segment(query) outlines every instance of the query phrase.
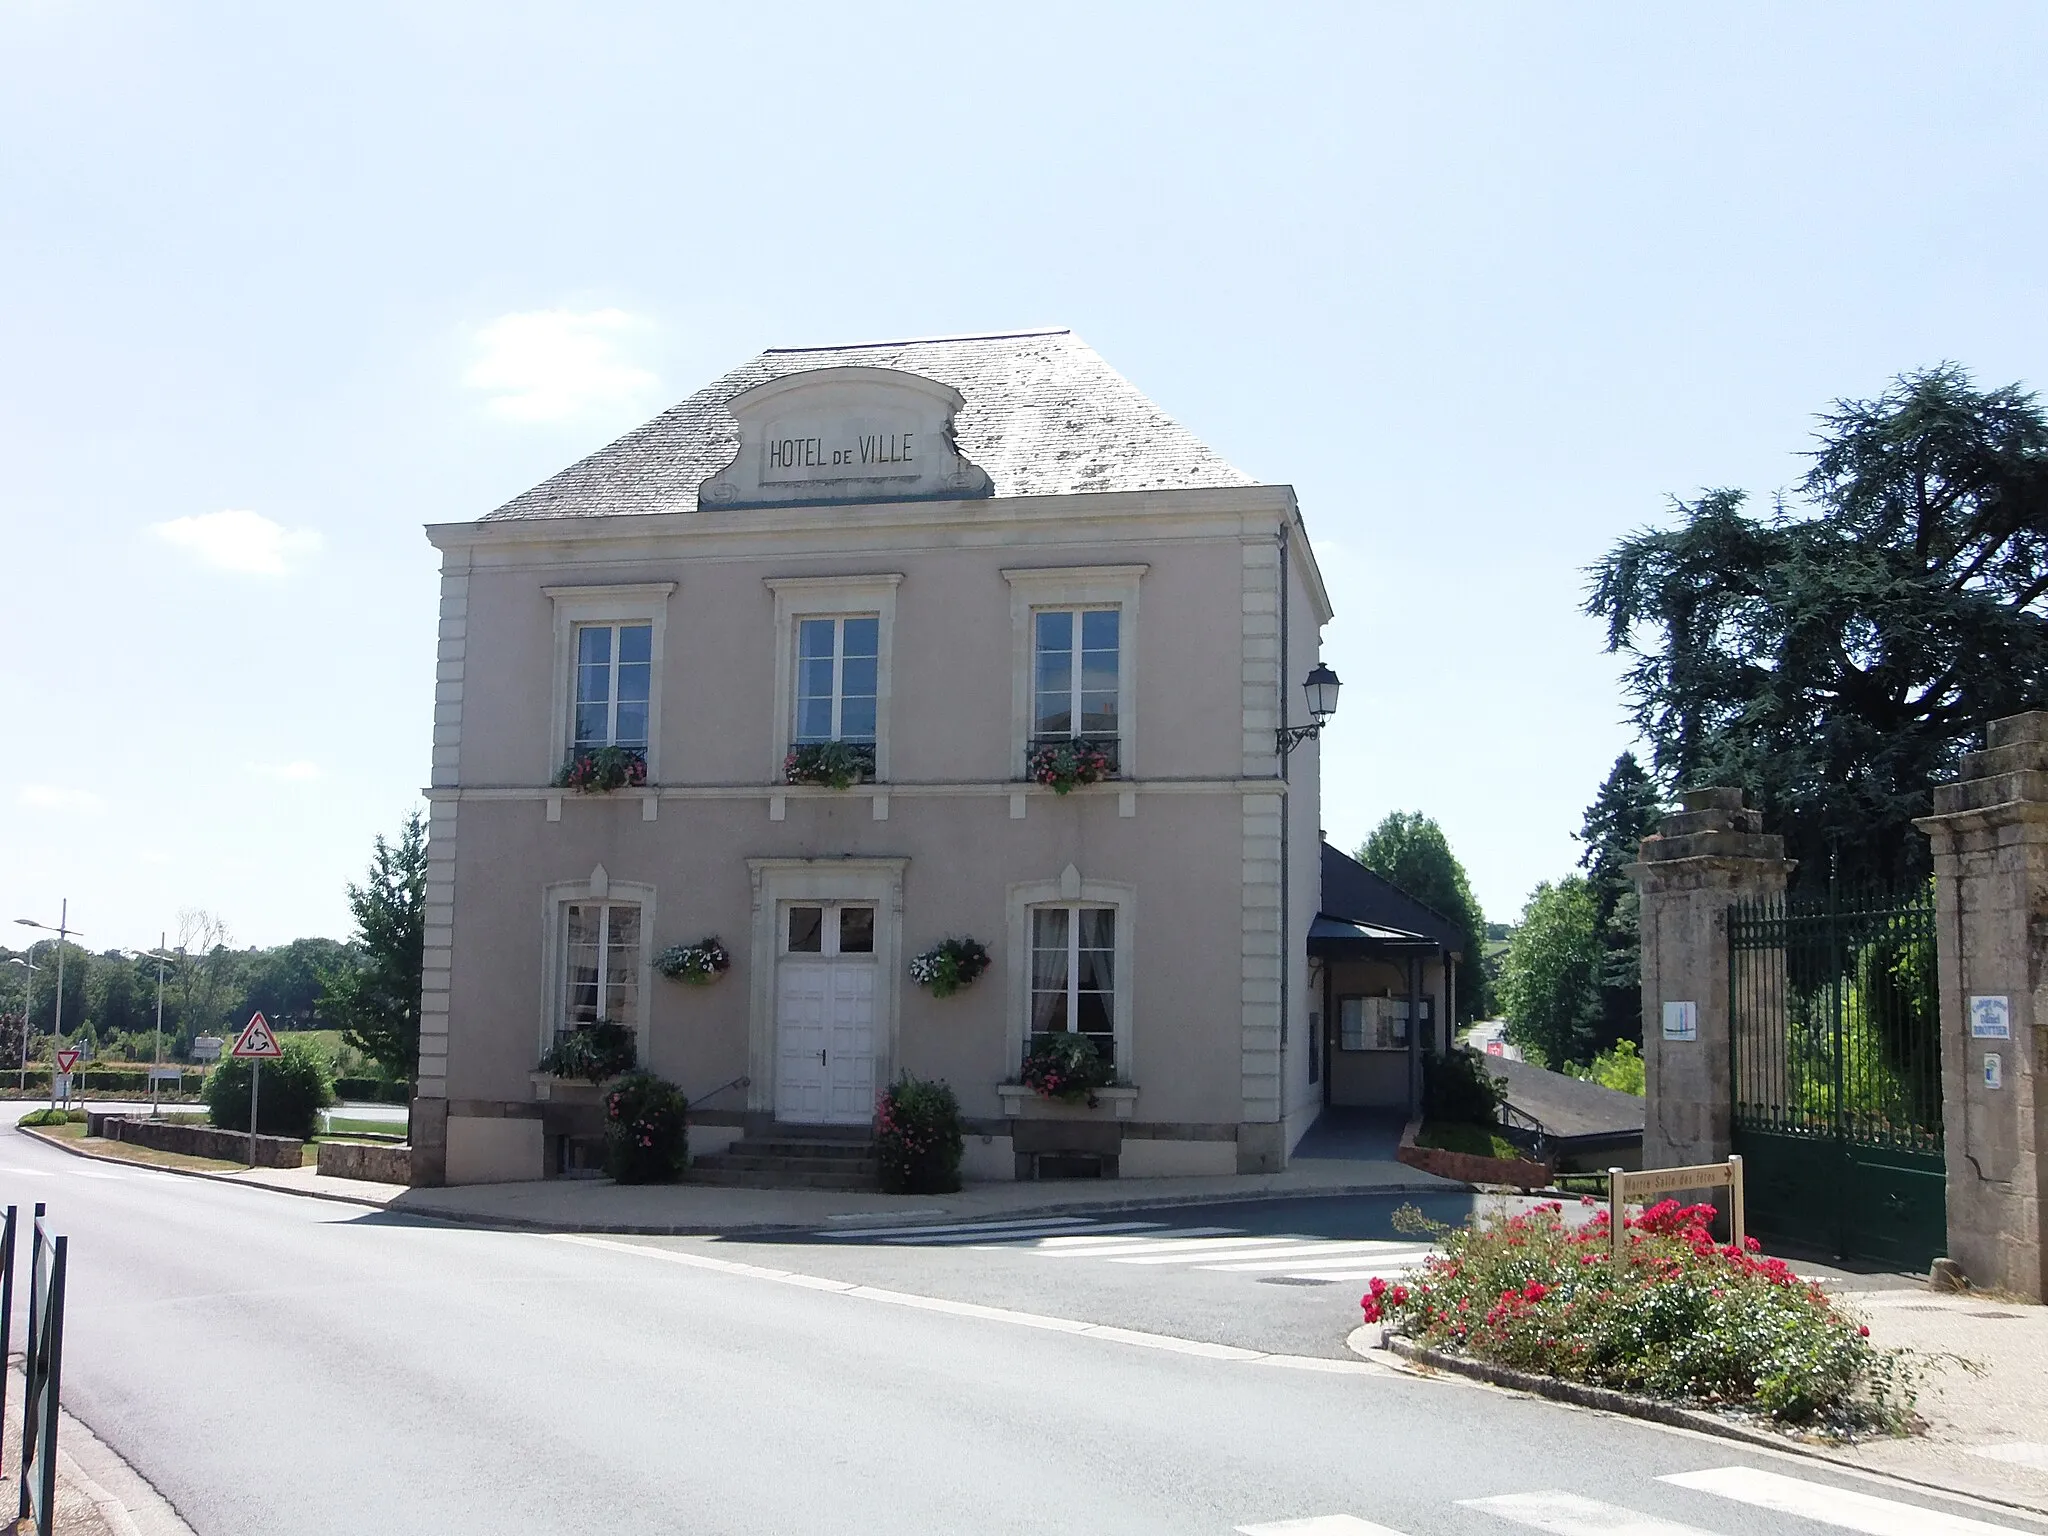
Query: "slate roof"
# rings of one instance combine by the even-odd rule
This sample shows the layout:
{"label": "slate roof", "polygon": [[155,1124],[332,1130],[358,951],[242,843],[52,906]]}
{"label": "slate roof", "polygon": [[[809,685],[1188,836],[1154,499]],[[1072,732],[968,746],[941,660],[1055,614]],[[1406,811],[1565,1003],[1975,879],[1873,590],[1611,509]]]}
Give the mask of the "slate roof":
{"label": "slate roof", "polygon": [[1508,1103],[1537,1120],[1552,1137],[1601,1136],[1644,1131],[1646,1099],[1524,1062],[1488,1057],[1484,1064],[1489,1074],[1507,1079]]}
{"label": "slate roof", "polygon": [[776,376],[843,365],[896,368],[948,383],[966,399],[955,424],[959,450],[991,476],[998,497],[1252,485],[1257,482],[1230,465],[1130,384],[1070,330],[1044,331],[765,351],[630,433],[488,514],[488,519],[525,519],[696,511],[698,487],[735,458],[738,431],[725,403],[744,390]]}
{"label": "slate roof", "polygon": [[1322,915],[1354,923],[1423,937],[1453,954],[1462,954],[1463,936],[1452,921],[1442,914],[1402,892],[1388,880],[1326,843],[1321,845],[1321,888],[1320,911]]}

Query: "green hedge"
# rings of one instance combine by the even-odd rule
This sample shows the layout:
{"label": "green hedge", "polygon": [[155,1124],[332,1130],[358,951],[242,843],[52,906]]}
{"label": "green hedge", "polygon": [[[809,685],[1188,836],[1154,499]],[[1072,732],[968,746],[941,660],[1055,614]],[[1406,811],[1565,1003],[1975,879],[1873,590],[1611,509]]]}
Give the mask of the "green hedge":
{"label": "green hedge", "polygon": [[[318,1111],[334,1101],[333,1082],[326,1054],[316,1047],[286,1035],[281,1042],[282,1057],[266,1063],[258,1094],[257,1132],[309,1140],[318,1129]],[[222,1062],[207,1079],[207,1100],[213,1125],[224,1130],[247,1130],[251,1122],[252,1066],[249,1060],[232,1058]]]}
{"label": "green hedge", "polygon": [[338,1099],[390,1104],[408,1104],[412,1096],[412,1084],[361,1077],[343,1077],[335,1080],[334,1087]]}
{"label": "green hedge", "polygon": [[[147,1098],[149,1090],[147,1066],[117,1065],[82,1067],[72,1074],[73,1093],[105,1093]],[[182,1068],[178,1089],[162,1088],[159,1092],[196,1096],[202,1092],[206,1074],[203,1068]],[[30,1093],[49,1094],[52,1076],[48,1069],[31,1067],[25,1085]],[[21,1081],[18,1071],[11,1073],[0,1067],[0,1092],[12,1087]]]}

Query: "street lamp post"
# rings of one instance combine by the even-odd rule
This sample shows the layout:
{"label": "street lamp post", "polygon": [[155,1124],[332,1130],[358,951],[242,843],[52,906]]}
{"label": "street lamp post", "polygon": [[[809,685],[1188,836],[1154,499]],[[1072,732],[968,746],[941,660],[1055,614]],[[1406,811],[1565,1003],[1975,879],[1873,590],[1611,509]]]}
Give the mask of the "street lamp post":
{"label": "street lamp post", "polygon": [[22,1017],[22,1041],[18,1092],[25,1096],[25,1088],[29,1049],[30,1028],[32,1015],[34,975],[37,969],[31,958],[11,957],[8,964],[24,966],[25,970],[25,993]]}
{"label": "street lamp post", "polygon": [[[74,931],[68,929],[68,897],[60,901],[60,923],[55,928],[29,918],[17,918],[16,924],[58,934],[58,957],[57,990],[54,1004],[53,1027],[53,1052],[62,1051],[62,1012],[65,954],[65,944]],[[52,1108],[56,1107],[56,1061],[53,1053],[52,1069]]]}
{"label": "street lamp post", "polygon": [[159,948],[152,952],[129,952],[133,958],[153,959],[157,963],[158,975],[153,1070],[150,1082],[152,1118],[160,1118],[160,1107],[157,1100],[158,1074],[162,1067],[162,1037],[165,969],[171,958],[167,952],[167,933],[160,932]]}

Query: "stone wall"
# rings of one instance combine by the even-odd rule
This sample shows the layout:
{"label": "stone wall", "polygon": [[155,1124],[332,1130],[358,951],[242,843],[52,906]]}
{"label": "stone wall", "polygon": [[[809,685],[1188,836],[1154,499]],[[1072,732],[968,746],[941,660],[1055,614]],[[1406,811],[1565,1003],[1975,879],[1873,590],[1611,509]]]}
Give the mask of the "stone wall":
{"label": "stone wall", "polygon": [[[172,1153],[244,1163],[249,1163],[250,1139],[247,1133],[197,1125],[88,1112],[87,1134]],[[255,1138],[255,1166],[273,1168],[296,1168],[303,1165],[303,1140],[260,1135]]]}
{"label": "stone wall", "polygon": [[403,1144],[378,1144],[323,1141],[317,1147],[317,1172],[323,1176],[405,1185],[411,1182],[413,1148]]}

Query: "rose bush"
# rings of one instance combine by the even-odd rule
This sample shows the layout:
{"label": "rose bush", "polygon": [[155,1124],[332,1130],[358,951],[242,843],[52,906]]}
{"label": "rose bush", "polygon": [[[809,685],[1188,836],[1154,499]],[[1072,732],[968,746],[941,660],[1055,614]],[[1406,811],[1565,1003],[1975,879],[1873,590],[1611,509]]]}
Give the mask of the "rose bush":
{"label": "rose bush", "polygon": [[1913,1409],[1911,1372],[1902,1353],[1880,1351],[1869,1342],[1868,1330],[1840,1312],[1819,1286],[1800,1280],[1781,1259],[1758,1257],[1756,1242],[1718,1245],[1711,1234],[1714,1207],[1665,1200],[1627,1222],[1618,1265],[1604,1207],[1581,1225],[1566,1221],[1561,1204],[1549,1201],[1524,1214],[1447,1232],[1420,1275],[1401,1285],[1376,1277],[1361,1302],[1366,1322],[1382,1322],[1425,1347],[1523,1371],[1713,1407],[1751,1409],[1779,1422],[1843,1433],[1905,1430]]}
{"label": "rose bush", "polygon": [[885,1192],[923,1194],[949,1193],[960,1189],[960,1165],[964,1143],[963,1124],[957,1097],[946,1083],[905,1076],[884,1090],[877,1103],[876,1142],[880,1181]]}
{"label": "rose bush", "polygon": [[675,1085],[647,1071],[633,1071],[620,1079],[605,1099],[605,1172],[619,1185],[671,1182],[681,1175],[687,1163],[687,1101]]}

